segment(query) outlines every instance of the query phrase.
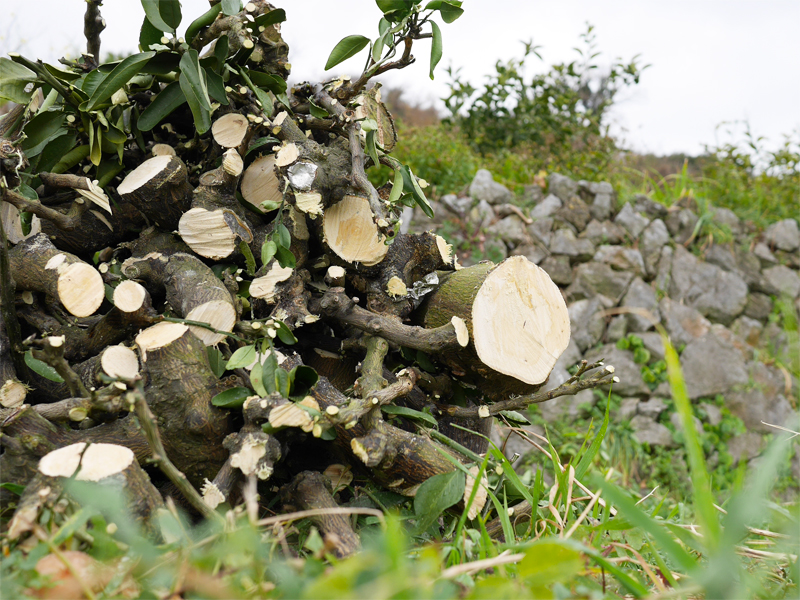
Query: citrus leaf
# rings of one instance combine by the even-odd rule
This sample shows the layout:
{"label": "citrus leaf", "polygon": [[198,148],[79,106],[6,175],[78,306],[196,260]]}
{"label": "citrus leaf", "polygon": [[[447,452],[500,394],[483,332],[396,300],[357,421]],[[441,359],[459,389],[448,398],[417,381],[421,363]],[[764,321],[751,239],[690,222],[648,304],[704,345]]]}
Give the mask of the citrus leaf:
{"label": "citrus leaf", "polygon": [[400,416],[415,420],[423,421],[433,427],[437,427],[438,423],[434,417],[429,414],[402,406],[388,405],[381,407],[382,411],[387,414]]}
{"label": "citrus leaf", "polygon": [[223,355],[219,349],[213,346],[208,346],[206,349],[209,362],[212,371],[218,378],[222,376],[226,369],[226,362]]}
{"label": "citrus leaf", "polygon": [[48,380],[58,383],[63,383],[64,379],[60,376],[54,368],[44,362],[34,358],[30,349],[24,355],[24,361],[26,364],[32,371]]}
{"label": "citrus leaf", "polygon": [[139,73],[141,69],[156,53],[152,51],[147,51],[127,57],[114,68],[92,94],[86,106],[87,111],[93,110],[97,105],[111,97],[116,91],[120,89],[135,75]]}
{"label": "citrus leaf", "polygon": [[262,26],[267,27],[286,20],[286,15],[284,9],[274,9],[267,13],[255,18],[255,26],[258,27]]}
{"label": "citrus leaf", "polygon": [[204,73],[199,64],[198,52],[194,50],[188,50],[182,57],[180,62],[181,72],[179,78],[180,87],[189,105],[194,118],[195,126],[198,134],[204,134],[211,127],[210,116],[211,107]]}
{"label": "citrus leaf", "polygon": [[141,51],[145,51],[150,50],[150,46],[154,44],[161,44],[161,39],[163,36],[163,31],[154,26],[146,16],[140,29],[139,40],[139,47]]}
{"label": "citrus leaf", "polygon": [[281,267],[286,268],[286,267],[295,268],[296,266],[296,259],[292,252],[287,248],[278,245],[275,256],[279,263]]}
{"label": "citrus leaf", "polygon": [[449,24],[455,21],[463,14],[464,10],[460,6],[461,3],[452,2],[444,0],[439,7],[440,13],[444,22]]}
{"label": "citrus leaf", "polygon": [[256,360],[256,350],[254,345],[247,345],[236,350],[228,361],[226,367],[227,370],[231,370],[247,366]]}
{"label": "citrus leaf", "polygon": [[500,411],[499,415],[505,417],[509,422],[516,423],[526,425],[530,425],[531,423],[525,416],[520,413],[516,411]]}
{"label": "citrus leaf", "polygon": [[442,58],[442,41],[441,32],[437,24],[433,21],[431,21],[432,39],[430,62],[430,78],[434,80],[434,70],[436,66]]}
{"label": "citrus leaf", "polygon": [[443,511],[456,504],[463,498],[466,482],[466,476],[462,471],[457,470],[452,472],[435,475],[424,481],[417,490],[414,500],[414,509],[417,521],[416,531],[420,533],[426,531],[436,520]]}
{"label": "citrus leaf", "polygon": [[277,250],[277,246],[274,241],[270,240],[266,240],[262,246],[261,251],[261,255],[262,265],[265,265],[274,257]]}
{"label": "citrus leaf", "polygon": [[154,26],[162,31],[175,32],[182,19],[180,3],[179,0],[141,0],[146,15],[148,19]]}
{"label": "citrus leaf", "polygon": [[258,395],[263,397],[267,395],[267,391],[264,385],[264,375],[262,363],[256,363],[250,374],[250,381],[253,388]]}
{"label": "citrus leaf", "polygon": [[26,105],[31,99],[32,92],[25,92],[25,87],[31,82],[36,80],[37,75],[25,67],[6,58],[0,58],[0,99],[8,100],[19,104]]}
{"label": "citrus leaf", "polygon": [[304,365],[300,365],[293,368],[289,375],[292,382],[292,395],[297,396],[305,396],[312,389],[319,379],[317,372],[311,367]]}
{"label": "citrus leaf", "polygon": [[242,406],[247,397],[251,396],[253,392],[249,389],[244,387],[236,387],[227,390],[216,395],[212,399],[212,403],[214,406],[227,408],[238,408]]}
{"label": "citrus leaf", "polygon": [[137,122],[137,126],[140,131],[149,131],[159,123],[176,109],[187,101],[181,89],[179,82],[171,82],[165,89],[161,91],[143,112]]}
{"label": "citrus leaf", "polygon": [[324,69],[327,70],[355,55],[368,45],[370,40],[366,37],[358,35],[352,35],[344,38],[335,46],[330,55]]}
{"label": "citrus leaf", "polygon": [[241,5],[239,0],[222,0],[222,12],[226,15],[230,16],[238,14],[240,10]]}

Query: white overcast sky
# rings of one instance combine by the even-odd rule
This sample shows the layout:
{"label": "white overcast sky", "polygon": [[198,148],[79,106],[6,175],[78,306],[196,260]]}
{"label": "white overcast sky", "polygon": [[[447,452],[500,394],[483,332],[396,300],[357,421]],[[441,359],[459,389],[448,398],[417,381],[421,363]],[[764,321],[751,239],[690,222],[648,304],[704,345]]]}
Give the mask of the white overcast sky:
{"label": "white overcast sky", "polygon": [[[779,144],[784,134],[800,130],[800,0],[547,0],[465,0],[465,14],[452,25],[442,24],[444,55],[433,82],[428,77],[429,41],[420,42],[415,48],[418,64],[383,77],[386,86],[402,86],[408,99],[433,104],[446,93],[444,66],[462,67],[466,79],[476,85],[493,69],[495,61],[521,55],[521,40],[534,39],[547,64],[570,60],[587,21],[595,25],[598,45],[605,61],[641,54],[643,62],[651,64],[638,87],[623,93],[614,116],[616,128],[630,147],[640,151],[700,153],[705,145],[731,140],[716,126],[724,121],[748,121],[753,132]],[[352,33],[375,37],[380,13],[373,0],[271,0],[285,9],[288,17],[282,32],[289,46],[293,81],[321,79],[328,53],[341,38]],[[0,24],[0,55],[16,49],[29,56],[50,60],[83,49],[82,20],[85,3],[81,0],[3,0],[6,24]],[[109,25],[101,38],[104,51],[135,52],[143,13],[138,0],[106,0],[101,10]],[[182,0],[184,19],[179,33],[208,6],[207,0]],[[357,72],[365,60],[361,55],[341,65],[342,72]],[[543,69],[543,64],[531,63],[530,73]]]}

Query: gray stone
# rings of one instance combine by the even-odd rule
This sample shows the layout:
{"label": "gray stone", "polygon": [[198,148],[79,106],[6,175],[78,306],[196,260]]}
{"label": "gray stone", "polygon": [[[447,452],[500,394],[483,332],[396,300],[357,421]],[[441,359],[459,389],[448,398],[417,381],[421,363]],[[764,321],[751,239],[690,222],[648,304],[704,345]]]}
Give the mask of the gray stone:
{"label": "gray stone", "polygon": [[662,250],[658,263],[655,280],[655,288],[661,292],[666,293],[669,288],[671,277],[671,270],[672,260],[674,252],[671,246],[665,246]]}
{"label": "gray stone", "polygon": [[592,297],[598,293],[610,298],[613,304],[617,304],[626,291],[634,275],[630,273],[619,271],[614,271],[608,264],[593,262],[579,264],[575,271],[573,283],[567,290],[567,296],[575,300]]}
{"label": "gray stone", "polygon": [[743,231],[742,223],[738,216],[731,210],[726,208],[716,207],[712,215],[711,220],[720,227],[728,230],[735,236],[740,235]]}
{"label": "gray stone", "polygon": [[761,261],[750,251],[749,247],[743,246],[738,246],[735,251],[737,264],[737,271],[750,287],[757,285],[762,278],[761,273]]}
{"label": "gray stone", "polygon": [[767,433],[775,433],[775,429],[761,422],[782,426],[789,426],[793,425],[794,412],[790,403],[783,394],[785,382],[781,372],[758,361],[752,361],[746,366],[750,378],[748,387],[742,387],[725,395],[725,403],[730,412],[742,419],[749,430]]}
{"label": "gray stone", "polygon": [[694,232],[698,219],[693,211],[685,209],[670,210],[666,219],[665,223],[670,233],[678,244],[684,244],[690,239]]}
{"label": "gray stone", "polygon": [[474,200],[470,197],[459,197],[454,194],[446,194],[441,199],[441,203],[449,210],[456,215],[463,218],[468,214]]}
{"label": "gray stone", "polygon": [[653,419],[657,419],[659,415],[667,409],[667,406],[663,399],[658,397],[652,397],[645,402],[642,402],[638,405],[637,412],[642,415]]}
{"label": "gray stone", "polygon": [[637,415],[631,421],[631,426],[633,429],[633,437],[640,443],[652,446],[659,446],[672,447],[676,445],[672,438],[672,434],[668,428],[652,419],[643,415]]}
{"label": "gray stone", "polygon": [[579,188],[590,195],[605,194],[613,196],[614,192],[613,186],[608,182],[589,182],[581,179],[578,183]]}
{"label": "gray stone", "polygon": [[544,218],[538,219],[528,226],[528,231],[532,238],[540,242],[548,249],[552,238],[552,229],[554,222],[553,218],[545,217]]}
{"label": "gray stone", "polygon": [[605,319],[602,313],[604,307],[598,298],[579,300],[570,304],[568,308],[572,338],[580,350],[584,351],[598,343],[602,337],[606,327]]}
{"label": "gray stone", "polygon": [[725,271],[716,266],[701,261],[679,244],[672,259],[669,293],[674,300],[681,301],[696,308],[699,312],[713,321],[725,324],[729,324],[743,311],[747,301],[748,286],[743,279],[734,273]]}
{"label": "gray stone", "polygon": [[481,200],[478,204],[471,209],[469,216],[470,222],[480,229],[485,229],[495,220],[496,216],[494,210],[490,204],[484,200]]}
{"label": "gray stone", "polygon": [[778,263],[777,259],[767,245],[762,242],[758,242],[753,249],[753,255],[758,258],[762,267],[768,267]]}
{"label": "gray stone", "polygon": [[627,321],[624,315],[617,315],[612,317],[608,325],[606,332],[606,341],[610,343],[614,343],[627,336]]}
{"label": "gray stone", "polygon": [[788,218],[774,223],[768,227],[764,233],[764,240],[772,248],[789,252],[793,251],[800,248],[800,230],[795,219]]}
{"label": "gray stone", "polygon": [[644,229],[649,224],[650,220],[636,212],[630,204],[626,204],[618,214],[614,220],[615,223],[623,227],[628,233],[632,239],[637,239]]}
{"label": "gray stone", "polygon": [[651,218],[662,218],[667,216],[668,211],[666,206],[655,201],[644,195],[636,195],[631,202],[636,212],[644,214]]}
{"label": "gray stone", "polygon": [[[521,458],[536,449],[519,435],[515,433],[513,429],[495,421],[495,423],[490,433],[490,439],[503,451],[505,456],[510,459],[517,453]],[[523,431],[529,434],[531,438],[536,439],[533,434],[544,436],[545,432],[544,428],[539,425],[527,425],[522,427]]]}
{"label": "gray stone", "polygon": [[653,360],[662,360],[665,356],[665,351],[661,334],[654,332],[644,332],[636,334],[642,339],[644,348],[649,351]]}
{"label": "gray stone", "polygon": [[609,264],[613,269],[624,271],[630,271],[637,275],[643,274],[644,270],[644,262],[641,254],[638,250],[624,246],[610,245],[601,245],[597,250],[592,260],[597,262]]}
{"label": "gray stone", "polygon": [[590,240],[576,238],[575,234],[569,229],[559,229],[552,234],[549,249],[553,254],[569,256],[572,260],[582,262],[590,260],[595,251],[594,246]]}
{"label": "gray stone", "polygon": [[795,271],[783,265],[778,265],[763,270],[762,274],[767,283],[777,289],[781,295],[786,295],[792,300],[800,295],[800,278]]}
{"label": "gray stone", "polygon": [[498,221],[486,229],[487,236],[491,236],[503,241],[512,249],[519,245],[531,241],[525,224],[517,215],[510,215]]}
{"label": "gray stone", "polygon": [[638,407],[640,402],[639,398],[633,397],[631,398],[622,398],[620,404],[619,408],[614,416],[614,420],[617,422],[622,422],[631,420],[637,413]]}
{"label": "gray stone", "polygon": [[610,221],[599,221],[595,219],[589,222],[585,230],[581,232],[579,237],[590,240],[594,245],[605,244],[618,244],[623,241],[625,234],[623,229]]}
{"label": "gray stone", "polygon": [[656,388],[652,392],[652,394],[661,397],[669,397],[671,394],[671,387],[668,381],[664,381],[659,383]]}
{"label": "gray stone", "polygon": [[[680,416],[676,411],[670,415],[670,421],[676,431],[683,432],[683,424]],[[700,420],[695,416],[692,417],[693,421],[695,430],[698,435],[702,435],[704,432],[703,426]]]}
{"label": "gray stone", "polygon": [[762,322],[768,318],[772,311],[773,304],[771,298],[767,295],[762,293],[754,292],[749,294],[744,313],[747,316]]}
{"label": "gray stone", "polygon": [[549,254],[540,244],[532,243],[526,243],[515,248],[510,254],[513,255],[525,256],[530,262],[539,265]]}
{"label": "gray stone", "polygon": [[631,283],[621,303],[622,307],[642,309],[650,314],[646,316],[635,312],[626,313],[626,318],[629,332],[644,332],[654,327],[656,323],[660,321],[660,316],[656,294],[650,285],[646,283],[640,278],[636,277]]}
{"label": "gray stone", "polygon": [[703,411],[705,413],[707,422],[712,426],[716,427],[720,425],[723,417],[721,409],[717,405],[709,403],[700,403],[699,406]]}
{"label": "gray stone", "polygon": [[681,304],[665,296],[660,302],[659,306],[662,322],[669,336],[672,343],[676,347],[683,344],[687,344],[706,335],[710,330],[712,324],[694,308]]}
{"label": "gray stone", "polygon": [[705,254],[705,261],[721,268],[726,271],[734,272],[738,272],[739,268],[737,258],[732,248],[728,245],[718,244],[715,243],[710,245]]}
{"label": "gray stone", "polygon": [[578,191],[578,183],[567,177],[558,173],[550,173],[548,176],[548,193],[555,195],[564,202],[577,195]]}
{"label": "gray stone", "polygon": [[605,365],[615,367],[615,375],[621,381],[613,384],[613,392],[622,396],[649,396],[650,390],[643,380],[641,374],[641,367],[633,361],[633,355],[630,351],[622,350],[610,343],[600,348],[593,349],[586,353],[585,359],[590,363],[595,362],[603,358]]}
{"label": "gray stone", "polygon": [[733,333],[745,341],[751,346],[758,346],[761,332],[764,326],[761,322],[744,315],[742,315],[732,323],[730,328]]}
{"label": "gray stone", "polygon": [[506,245],[502,240],[496,239],[487,239],[484,244],[484,258],[496,263],[498,263],[508,257],[508,250]]}
{"label": "gray stone", "polygon": [[590,213],[593,218],[601,221],[606,220],[611,216],[614,206],[614,199],[613,194],[601,193],[595,195],[592,203],[590,207]]}
{"label": "gray stone", "polygon": [[[567,347],[555,363],[554,369],[559,368],[565,371],[579,363],[582,358],[582,352],[574,340],[570,339]],[[548,381],[548,385],[552,382]],[[558,384],[559,386],[563,381]]]}
{"label": "gray stone", "polygon": [[507,202],[513,199],[513,194],[503,185],[494,181],[492,174],[488,170],[480,169],[476,174],[470,186],[469,191],[471,197],[480,201],[484,200],[490,204],[499,204]]}
{"label": "gray stone", "polygon": [[699,339],[689,342],[681,355],[680,360],[688,394],[691,400],[703,397],[712,397],[718,394],[728,394],[748,382],[748,375],[745,363],[740,352],[732,346],[726,343],[712,332]]}
{"label": "gray stone", "polygon": [[549,217],[561,208],[563,204],[561,200],[557,196],[550,194],[541,202],[532,209],[530,213],[530,218],[534,220]]}
{"label": "gray stone", "polygon": [[596,404],[597,399],[592,390],[583,390],[572,396],[562,396],[538,405],[544,419],[549,422],[554,422],[565,419],[570,422],[574,421],[587,412]]}
{"label": "gray stone", "polygon": [[649,276],[656,276],[658,262],[662,252],[662,248],[669,242],[670,238],[669,233],[662,219],[656,218],[648,225],[642,233],[640,240],[639,249],[642,255],[644,261],[645,271]]}
{"label": "gray stone", "polygon": [[755,432],[749,431],[734,437],[728,441],[728,451],[732,457],[734,466],[743,460],[748,461],[758,456],[761,452],[765,445],[763,436]]}
{"label": "gray stone", "polygon": [[563,201],[563,207],[556,212],[556,216],[571,224],[580,232],[584,230],[591,219],[589,207],[577,196],[573,196]]}
{"label": "gray stone", "polygon": [[544,199],[544,193],[541,186],[537,184],[528,184],[523,186],[523,190],[522,199],[525,204],[537,204]]}
{"label": "gray stone", "polygon": [[554,283],[562,286],[566,286],[572,283],[573,279],[573,272],[568,256],[557,256],[553,255],[546,258],[541,262],[540,266],[550,277]]}

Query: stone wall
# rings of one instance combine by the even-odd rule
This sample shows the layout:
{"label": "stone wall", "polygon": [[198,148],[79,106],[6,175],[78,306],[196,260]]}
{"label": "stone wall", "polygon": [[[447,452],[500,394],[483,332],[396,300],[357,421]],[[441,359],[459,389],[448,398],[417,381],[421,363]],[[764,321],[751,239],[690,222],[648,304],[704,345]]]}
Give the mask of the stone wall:
{"label": "stone wall", "polygon": [[[781,298],[785,308],[800,314],[800,232],[793,218],[774,223],[761,233],[726,208],[711,208],[701,215],[690,198],[668,208],[644,196],[636,196],[621,206],[610,183],[575,181],[553,172],[545,187],[530,185],[519,199],[482,169],[463,196],[447,195],[434,205],[437,216],[433,227],[461,249],[461,262],[467,264],[482,256],[498,260],[510,255],[523,255],[544,269],[560,287],[568,303],[573,337],[550,377],[548,385],[555,388],[568,377],[567,369],[583,358],[590,360],[602,357],[617,370],[620,381],[613,390],[623,398],[613,419],[628,420],[638,441],[652,445],[675,446],[676,415],[668,414],[670,387],[642,369],[657,364],[665,352],[654,324],[661,322],[679,352],[688,391],[704,421],[715,426],[721,418],[721,408],[713,399],[724,396],[724,407],[743,420],[747,431],[729,440],[728,449],[735,462],[755,459],[764,446],[763,436],[777,431],[763,423],[796,428],[798,381],[785,366],[798,356],[797,342],[778,325],[776,301]],[[597,398],[589,389],[574,397],[558,399],[539,406],[546,421],[577,419]],[[411,229],[431,229],[430,221],[415,213]],[[800,461],[794,456],[795,475],[800,478]],[[510,444],[513,451],[527,450],[525,444]]]}

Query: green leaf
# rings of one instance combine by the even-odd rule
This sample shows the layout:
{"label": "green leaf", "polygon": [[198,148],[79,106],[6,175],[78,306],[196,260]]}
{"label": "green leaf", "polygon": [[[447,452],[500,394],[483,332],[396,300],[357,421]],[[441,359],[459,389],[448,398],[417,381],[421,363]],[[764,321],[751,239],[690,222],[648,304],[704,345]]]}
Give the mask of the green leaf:
{"label": "green leaf", "polygon": [[275,94],[281,94],[287,91],[287,84],[286,80],[276,75],[250,70],[248,74],[254,84],[267,89]]}
{"label": "green leaf", "polygon": [[386,405],[381,407],[382,411],[387,414],[400,416],[414,420],[422,421],[435,428],[438,427],[438,423],[432,415],[402,406]]}
{"label": "green leaf", "polygon": [[48,143],[57,137],[67,132],[61,128],[66,116],[64,112],[58,111],[50,111],[37,114],[24,128],[26,139],[22,142],[21,146],[29,158],[36,155],[41,152]]}
{"label": "green leaf", "polygon": [[240,10],[241,5],[240,0],[222,0],[222,12],[226,15],[230,16],[238,14]]}
{"label": "green leaf", "polygon": [[58,383],[63,383],[64,379],[57,373],[55,369],[44,362],[34,358],[30,349],[24,353],[24,361],[26,364],[32,371],[48,380]]}
{"label": "green leaf", "polygon": [[255,18],[255,26],[258,27],[262,26],[267,27],[286,20],[285,9],[274,9],[267,13]]}
{"label": "green leaf", "polygon": [[216,41],[214,48],[214,56],[217,62],[217,72],[221,74],[223,70],[229,49],[229,37],[226,35],[221,35]]}
{"label": "green leaf", "polygon": [[326,118],[330,116],[328,112],[323,108],[317,105],[313,101],[309,101],[309,106],[310,114],[314,117],[320,119]]}
{"label": "green leaf", "polygon": [[135,75],[139,73],[141,69],[156,53],[153,51],[147,51],[127,57],[113,69],[103,81],[91,95],[85,110],[90,111],[94,109],[97,105],[111,97],[116,91],[120,89]]}
{"label": "green leaf", "polygon": [[247,345],[236,350],[228,361],[226,367],[227,370],[231,370],[248,366],[256,360],[256,352],[255,345]]}
{"label": "green leaf", "polygon": [[434,70],[436,66],[442,58],[442,39],[440,30],[437,24],[433,21],[431,21],[432,43],[430,61],[430,79],[434,80]]}
{"label": "green leaf", "polygon": [[376,3],[387,19],[392,22],[398,22],[400,21],[409,15],[414,4],[413,0],[376,0]]}
{"label": "green leaf", "polygon": [[266,359],[262,364],[263,383],[266,390],[269,394],[276,392],[276,372],[278,368],[277,360],[274,351],[270,351]]}
{"label": "green leaf", "polygon": [[370,40],[366,37],[358,35],[352,35],[344,38],[334,47],[323,69],[327,70],[355,55],[368,45]]}
{"label": "green leaf", "polygon": [[278,245],[275,256],[277,260],[281,267],[286,268],[286,267],[295,268],[296,266],[296,259],[292,252],[287,248]]}
{"label": "green leaf", "polygon": [[211,127],[210,116],[211,107],[204,73],[199,64],[199,59],[197,51],[190,49],[183,56],[180,62],[181,72],[179,78],[180,87],[189,105],[194,118],[195,126],[198,134],[204,134]]}
{"label": "green leaf", "polygon": [[181,8],[179,0],[141,0],[146,16],[155,27],[162,30],[174,33],[182,20]]}
{"label": "green leaf", "polygon": [[262,246],[261,251],[261,257],[262,265],[266,265],[275,255],[277,250],[277,246],[274,241],[270,240],[266,240]]}
{"label": "green leaf", "polygon": [[463,472],[457,470],[452,472],[435,475],[424,481],[417,490],[414,500],[414,510],[417,521],[416,532],[421,533],[427,530],[436,520],[442,512],[459,502],[463,497],[467,478]]}
{"label": "green leaf", "polygon": [[280,143],[278,139],[270,136],[267,136],[260,138],[252,143],[247,150],[245,156],[249,156],[253,152],[261,148],[266,145]]}
{"label": "green leaf", "polygon": [[223,375],[226,369],[226,361],[221,351],[217,348],[213,346],[208,346],[206,349],[209,362],[212,371],[219,379]]}
{"label": "green leaf", "polygon": [[161,44],[161,39],[163,36],[163,31],[154,26],[146,16],[140,29],[139,42],[139,47],[141,51],[145,51],[150,50],[150,46],[154,44]]}
{"label": "green leaf", "polygon": [[449,24],[455,21],[463,14],[464,10],[460,8],[461,2],[453,2],[445,0],[441,4],[439,8],[440,13],[444,22]]}
{"label": "green leaf", "polygon": [[289,249],[291,245],[291,236],[289,231],[287,227],[282,223],[278,223],[275,229],[275,237],[277,238],[277,242],[278,246]]}
{"label": "green leaf", "polygon": [[247,243],[243,240],[239,243],[239,248],[242,254],[244,255],[246,263],[246,271],[251,277],[255,275],[256,269],[256,264],[255,259]]}
{"label": "green leaf", "polygon": [[281,394],[284,398],[288,398],[291,391],[291,383],[289,373],[285,369],[278,367],[275,371],[275,375],[276,391]]}
{"label": "green leaf", "polygon": [[250,376],[250,381],[253,388],[258,395],[262,397],[267,396],[267,390],[264,385],[264,375],[262,362],[257,362],[251,371]]}
{"label": "green leaf", "polygon": [[525,416],[520,413],[516,411],[500,411],[499,415],[505,417],[509,422],[525,425],[530,425],[531,423]]}
{"label": "green leaf", "polygon": [[102,143],[103,139],[102,130],[99,124],[96,126],[90,123],[89,130],[89,142],[90,150],[89,157],[91,162],[97,167],[100,163],[102,158]]}
{"label": "green leaf", "polygon": [[570,581],[584,569],[584,562],[581,553],[554,540],[538,540],[526,551],[525,556],[519,564],[519,572],[530,586],[545,587],[557,582],[565,583]]}
{"label": "green leaf", "polygon": [[25,67],[6,58],[0,58],[0,98],[14,102],[18,104],[25,105],[29,103],[31,98],[32,92],[25,92],[25,87],[30,83],[36,80],[37,77],[35,73]]}
{"label": "green leaf", "polygon": [[391,191],[388,200],[389,204],[393,205],[399,200],[403,192],[404,187],[403,174],[401,169],[397,169],[394,174],[394,178]]}
{"label": "green leaf", "polygon": [[[163,52],[158,53],[143,66],[140,72],[142,75],[134,77],[131,81],[132,84],[137,81],[145,74],[164,75],[178,71],[181,55],[176,52]],[[152,81],[151,79],[149,83],[142,84],[148,87]]]}
{"label": "green leaf", "polygon": [[77,140],[77,134],[66,132],[64,134],[56,136],[48,141],[40,154],[39,160],[36,166],[37,171],[52,171],[54,166],[66,155],[74,148]]}
{"label": "green leaf", "polygon": [[165,89],[161,91],[143,112],[137,122],[137,126],[140,131],[150,131],[176,109],[187,101],[179,82],[171,82]]}
{"label": "green leaf", "polygon": [[216,395],[212,399],[213,406],[228,408],[238,408],[242,406],[247,397],[252,396],[252,391],[245,387],[235,387],[224,391]]}
{"label": "green leaf", "polygon": [[577,480],[581,479],[591,465],[592,461],[599,451],[607,430],[609,422],[609,417],[611,397],[609,393],[605,415],[599,431],[595,436],[589,448],[583,456],[575,469],[575,476]]}
{"label": "green leaf", "polygon": [[403,165],[401,169],[404,183],[404,189],[410,190],[412,196],[417,204],[429,218],[434,218],[434,213],[416,179],[411,170],[407,165]]}
{"label": "green leaf", "polygon": [[0,488],[5,489],[11,492],[16,495],[21,496],[24,491],[25,487],[21,485],[8,482],[0,483]]}
{"label": "green leaf", "polygon": [[294,335],[292,331],[282,321],[276,320],[277,330],[277,336],[284,344],[288,345],[292,345],[296,344],[298,340]]}
{"label": "green leaf", "polygon": [[307,395],[317,382],[319,377],[316,371],[311,367],[304,365],[298,365],[291,370],[290,377],[292,381],[292,390],[291,394],[294,396],[303,396]]}

